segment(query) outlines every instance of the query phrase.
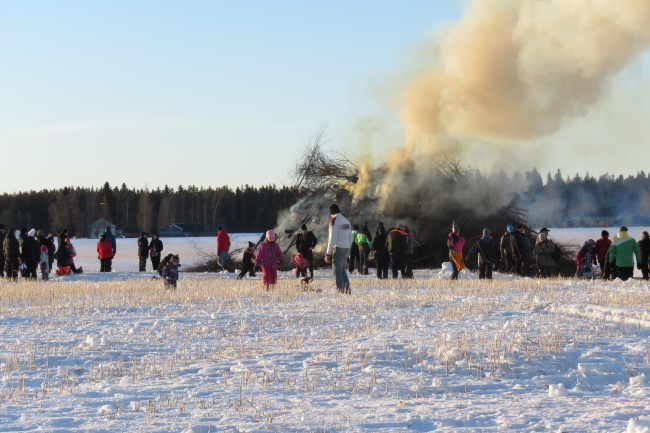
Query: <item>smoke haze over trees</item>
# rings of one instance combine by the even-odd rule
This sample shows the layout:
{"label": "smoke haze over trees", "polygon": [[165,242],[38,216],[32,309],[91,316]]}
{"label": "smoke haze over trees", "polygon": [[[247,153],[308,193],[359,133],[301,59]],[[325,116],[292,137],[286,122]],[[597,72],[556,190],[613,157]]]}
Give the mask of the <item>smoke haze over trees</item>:
{"label": "smoke haze over trees", "polygon": [[192,186],[151,190],[128,188],[123,184],[119,189],[106,183],[100,188],[67,187],[62,189],[21,192],[10,194],[6,193],[0,196],[0,221],[9,227],[26,227],[55,232],[66,227],[72,236],[83,237],[88,235],[89,225],[103,216],[118,226],[151,232],[163,228],[171,223],[183,223],[211,225],[221,224],[230,231],[245,232],[257,232],[266,230],[269,223],[290,194],[290,188],[272,185],[257,187],[246,185],[232,189],[227,186],[215,188],[207,188]]}

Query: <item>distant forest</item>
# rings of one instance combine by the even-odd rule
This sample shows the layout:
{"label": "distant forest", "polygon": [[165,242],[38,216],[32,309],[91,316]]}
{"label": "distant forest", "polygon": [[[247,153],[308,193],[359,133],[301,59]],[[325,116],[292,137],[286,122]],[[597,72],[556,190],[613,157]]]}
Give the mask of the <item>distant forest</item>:
{"label": "distant forest", "polygon": [[291,193],[289,187],[264,186],[258,188],[246,185],[233,190],[226,186],[218,188],[206,188],[192,186],[151,190],[127,188],[123,183],[121,187],[113,187],[107,182],[100,188],[65,187],[61,189],[24,192],[0,195],[0,223],[16,228],[25,227],[55,232],[66,226],[72,236],[85,237],[89,234],[89,225],[103,216],[119,227],[137,231],[143,230],[149,232],[157,231],[173,223],[213,225],[221,224],[231,232],[258,232],[266,230]]}
{"label": "distant forest", "polygon": [[[522,174],[516,173],[512,178],[502,175],[501,181],[512,186],[510,190],[518,190],[524,192],[514,193],[511,204],[526,210],[527,219],[532,226],[540,227],[544,225],[558,227],[582,227],[595,226],[602,227],[622,224],[635,225],[650,225],[650,177],[642,171],[633,176],[628,177],[605,174],[596,178],[588,174],[583,177],[577,174],[572,177],[564,176],[559,169],[553,176],[548,172],[545,183],[537,170],[533,169]],[[525,185],[524,189],[517,188],[518,185]]]}
{"label": "distant forest", "polygon": [[[88,235],[90,224],[103,216],[121,228],[127,228],[132,232],[143,230],[150,232],[162,229],[172,223],[214,225],[221,224],[232,232],[260,232],[267,229],[279,210],[291,202],[292,191],[291,187],[270,185],[257,188],[247,185],[232,189],[227,186],[216,188],[206,188],[192,186],[151,190],[127,188],[124,184],[118,188],[105,183],[102,188],[67,188],[0,195],[0,223],[16,228],[25,227],[55,232],[66,226],[73,236],[84,237]],[[584,226],[604,226],[622,224],[650,225],[650,177],[643,172],[631,177],[604,175],[597,178],[588,175],[571,177],[565,176],[558,170],[554,175],[548,172],[545,182],[536,168],[526,172],[508,176],[504,173],[490,175],[488,179],[511,195],[510,204],[526,210],[529,223],[535,227],[543,225],[559,227]]]}

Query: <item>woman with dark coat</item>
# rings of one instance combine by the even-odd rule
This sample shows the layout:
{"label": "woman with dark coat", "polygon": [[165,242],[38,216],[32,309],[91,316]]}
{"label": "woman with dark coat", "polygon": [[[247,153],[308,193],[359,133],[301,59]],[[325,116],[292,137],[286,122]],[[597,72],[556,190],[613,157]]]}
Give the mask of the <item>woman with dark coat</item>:
{"label": "woman with dark coat", "polygon": [[149,245],[149,253],[151,260],[152,266],[154,271],[157,271],[161,260],[161,253],[163,250],[163,244],[159,237],[158,233],[154,233],[152,236],[152,239]]}
{"label": "woman with dark coat", "polygon": [[650,278],[649,271],[650,249],[650,234],[645,230],[642,234],[642,239],[638,243],[640,251],[641,261],[639,265],[644,280],[648,280]]}
{"label": "woman with dark coat", "polygon": [[55,254],[58,268],[56,272],[58,276],[59,275],[67,275],[70,270],[69,264],[73,259],[69,251],[67,246],[67,242],[65,238],[62,239],[59,239],[59,248]]}
{"label": "woman with dark coat", "polygon": [[377,277],[380,279],[388,279],[388,271],[390,259],[388,249],[386,245],[387,237],[387,233],[382,223],[378,228],[373,243],[372,251],[374,252],[377,271]]}

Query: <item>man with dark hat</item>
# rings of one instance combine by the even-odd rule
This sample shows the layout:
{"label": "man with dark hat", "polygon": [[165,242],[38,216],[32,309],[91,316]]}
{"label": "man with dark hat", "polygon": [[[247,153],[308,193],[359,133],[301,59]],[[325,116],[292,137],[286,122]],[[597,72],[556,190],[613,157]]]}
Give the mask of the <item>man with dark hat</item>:
{"label": "man with dark hat", "polygon": [[313,250],[317,244],[317,239],[313,233],[313,232],[308,230],[306,224],[302,224],[300,229],[300,233],[296,236],[296,248],[298,252],[302,254],[304,258],[308,261],[309,276],[303,280],[306,282],[310,282],[313,278]]}
{"label": "man with dark hat", "polygon": [[407,245],[407,237],[402,224],[398,224],[398,226],[389,232],[386,243],[390,257],[390,261],[392,270],[392,275],[393,279],[398,278],[398,273],[401,273],[402,278],[407,278],[405,273]]}
{"label": "man with dark hat", "polygon": [[163,242],[161,241],[158,233],[153,233],[151,241],[149,245],[149,253],[153,270],[157,271],[158,268],[161,261],[161,253],[163,250]]}
{"label": "man with dark hat", "polygon": [[6,236],[5,230],[6,232],[5,225],[1,223],[0,224],[0,278],[4,277],[4,265],[5,261],[4,258],[3,243]]}
{"label": "man with dark hat", "polygon": [[146,268],[147,258],[149,254],[149,243],[146,232],[142,231],[140,236],[137,241],[138,247],[139,268],[139,272],[145,272]]}
{"label": "man with dark hat", "polygon": [[626,281],[633,276],[634,266],[634,258],[636,256],[637,268],[641,270],[640,255],[640,250],[637,242],[635,239],[628,236],[628,228],[625,226],[621,226],[619,233],[613,240],[609,250],[609,261],[616,265],[617,275],[621,280]]}
{"label": "man with dark hat", "polygon": [[606,230],[602,230],[600,239],[596,240],[594,247],[596,255],[601,271],[602,278],[607,280],[610,276],[611,267],[607,259],[607,256],[612,240],[609,239],[609,232]]}
{"label": "man with dark hat", "polygon": [[346,263],[350,246],[352,241],[351,226],[350,221],[345,218],[341,213],[339,206],[333,203],[329,208],[330,217],[331,217],[328,230],[328,243],[325,260],[326,263],[331,263],[337,289],[342,293],[351,294],[350,283],[346,271]]}

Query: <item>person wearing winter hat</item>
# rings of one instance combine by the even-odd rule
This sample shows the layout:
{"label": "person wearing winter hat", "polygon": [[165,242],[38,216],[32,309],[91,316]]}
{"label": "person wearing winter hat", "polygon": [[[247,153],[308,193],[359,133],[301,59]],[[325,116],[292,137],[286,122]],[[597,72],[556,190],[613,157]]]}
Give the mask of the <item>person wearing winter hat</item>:
{"label": "person wearing winter hat", "polygon": [[470,254],[478,253],[479,279],[492,279],[492,272],[499,263],[500,260],[497,246],[491,235],[491,231],[487,228],[483,229],[483,236],[474,244],[465,258],[466,263]]}
{"label": "person wearing winter hat", "polygon": [[149,243],[146,232],[142,231],[140,236],[137,242],[138,248],[139,268],[139,272],[146,272],[146,267],[147,259],[149,255]]}
{"label": "person wearing winter hat", "polygon": [[307,283],[313,279],[313,250],[317,244],[317,239],[313,232],[308,230],[306,224],[302,224],[301,227],[300,233],[297,234],[296,241],[296,248],[299,253],[301,253],[308,263],[309,276],[305,278],[304,282]]}
{"label": "person wearing winter hat", "polygon": [[454,280],[458,279],[458,275],[465,267],[465,265],[462,251],[465,243],[463,235],[455,221],[452,224],[452,230],[448,235],[447,243],[449,250],[449,256],[453,271],[450,279]]}
{"label": "person wearing winter hat", "polygon": [[609,237],[609,232],[606,230],[602,230],[600,239],[596,240],[594,248],[595,248],[597,258],[601,271],[602,278],[608,280],[610,277],[611,271],[611,267],[607,259],[607,255],[612,241]]}
{"label": "person wearing winter hat", "polygon": [[255,264],[254,262],[256,258],[255,251],[255,243],[248,241],[248,248],[244,251],[242,261],[242,269],[240,273],[236,278],[242,280],[247,273],[248,273],[250,277],[255,277]]}
{"label": "person wearing winter hat", "polygon": [[111,245],[113,252],[114,257],[116,253],[116,239],[114,235],[111,231],[111,227],[107,226],[104,233],[106,235],[106,239]]}
{"label": "person wearing winter hat", "polygon": [[58,275],[70,275],[70,269],[69,264],[72,259],[68,247],[66,239],[59,239],[59,247],[56,253],[57,268],[56,273]]}
{"label": "person wearing winter hat", "polygon": [[265,240],[259,248],[255,260],[255,268],[262,268],[263,279],[262,281],[267,291],[277,283],[277,268],[278,264],[284,261],[280,246],[275,241],[276,236],[273,230],[266,231]]}
{"label": "person wearing winter hat", "polygon": [[330,221],[328,228],[328,244],[326,250],[325,262],[332,265],[332,269],[337,289],[341,293],[351,294],[350,284],[346,270],[346,263],[352,241],[351,224],[341,213],[339,206],[337,204],[333,204],[329,207]]}
{"label": "person wearing winter hat", "polygon": [[159,237],[159,233],[153,233],[151,241],[149,245],[149,253],[153,270],[157,271],[161,261],[161,253],[164,247],[162,242]]}
{"label": "person wearing winter hat", "polygon": [[512,254],[511,241],[511,236],[514,231],[514,227],[511,225],[507,225],[506,231],[501,238],[500,243],[500,254],[503,258],[504,265],[506,273],[514,273],[514,263]]}
{"label": "person wearing winter hat", "polygon": [[609,259],[610,263],[615,264],[618,276],[621,280],[626,281],[633,276],[634,268],[634,258],[636,258],[637,268],[641,269],[640,259],[641,261],[639,245],[636,240],[628,236],[628,230],[626,226],[621,226],[618,234],[613,240],[609,250]]}
{"label": "person wearing winter hat", "polygon": [[83,269],[81,266],[77,268],[74,262],[74,258],[76,257],[76,250],[72,243],[70,238],[66,238],[65,240],[66,242],[67,248],[70,254],[70,256],[69,267],[71,272],[76,274],[81,273],[83,273]]}
{"label": "person wearing winter hat", "polygon": [[23,240],[21,247],[21,260],[24,266],[24,269],[22,274],[24,278],[35,280],[37,279],[37,270],[40,259],[40,245],[35,238],[36,230],[33,229],[28,232]]}
{"label": "person wearing winter hat", "polygon": [[6,278],[15,281],[18,275],[20,248],[19,243],[15,235],[15,228],[10,228],[3,242],[4,267],[4,271]]}
{"label": "person wearing winter hat", "polygon": [[50,267],[49,250],[48,241],[44,234],[44,232],[38,229],[37,236],[37,241],[39,242],[40,250],[39,262],[39,266],[41,273],[41,277],[43,281],[47,281],[49,279]]}
{"label": "person wearing winter hat", "polygon": [[4,256],[3,245],[6,235],[5,231],[6,231],[5,225],[2,223],[0,223],[0,278],[4,277],[4,262],[5,264]]}

